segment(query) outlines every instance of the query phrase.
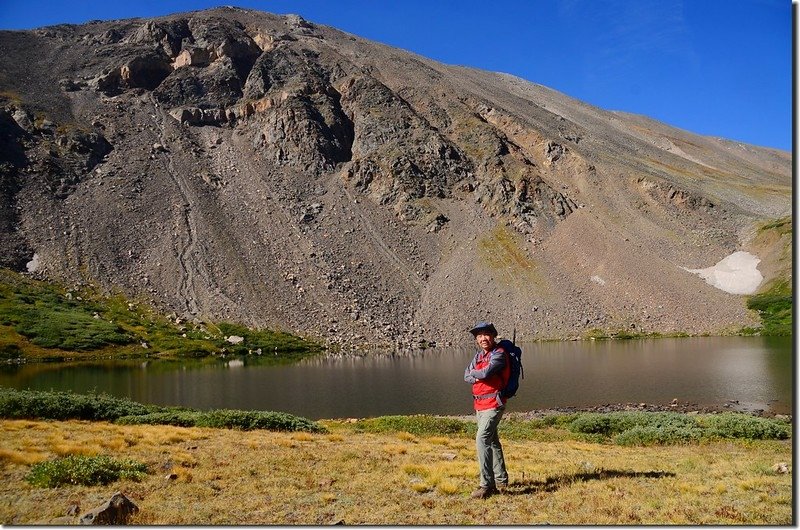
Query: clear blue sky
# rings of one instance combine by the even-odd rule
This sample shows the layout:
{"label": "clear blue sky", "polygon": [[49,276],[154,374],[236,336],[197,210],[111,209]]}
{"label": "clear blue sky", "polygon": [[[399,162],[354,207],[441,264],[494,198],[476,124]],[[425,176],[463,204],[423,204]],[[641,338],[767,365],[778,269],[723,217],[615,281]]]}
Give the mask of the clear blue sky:
{"label": "clear blue sky", "polygon": [[234,5],[281,14],[296,13],[309,20],[404,49],[444,62],[510,73],[554,89],[604,109],[638,113],[699,134],[718,136],[757,145],[790,150],[792,145],[792,2],[788,0],[509,0],[498,2],[479,0],[226,0],[222,3],[204,0],[117,1],[113,0],[0,0],[0,29],[27,29],[60,23],[81,23],[94,19],[112,19],[155,16],[218,6],[227,1]]}

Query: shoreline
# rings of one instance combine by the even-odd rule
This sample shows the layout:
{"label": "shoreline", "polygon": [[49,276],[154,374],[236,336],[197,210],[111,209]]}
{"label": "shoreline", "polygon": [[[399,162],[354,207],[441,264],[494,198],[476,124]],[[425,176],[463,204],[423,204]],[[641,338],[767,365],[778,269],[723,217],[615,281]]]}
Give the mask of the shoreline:
{"label": "shoreline", "polygon": [[[508,419],[523,420],[539,419],[554,415],[560,415],[578,413],[603,413],[626,412],[673,412],[692,415],[697,414],[712,414],[733,413],[746,414],[759,417],[793,420],[793,414],[785,414],[766,409],[755,409],[751,410],[739,407],[737,401],[731,401],[722,406],[701,406],[697,404],[687,402],[664,405],[641,403],[618,403],[589,406],[579,406],[557,407],[524,411],[509,411],[503,416]],[[474,415],[456,415],[447,417],[474,420]]]}

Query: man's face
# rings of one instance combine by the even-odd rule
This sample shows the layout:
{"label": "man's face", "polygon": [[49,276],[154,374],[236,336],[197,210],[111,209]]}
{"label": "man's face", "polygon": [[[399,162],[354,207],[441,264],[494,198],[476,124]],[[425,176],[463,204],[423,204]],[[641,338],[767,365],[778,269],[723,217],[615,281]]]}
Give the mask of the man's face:
{"label": "man's face", "polygon": [[476,342],[484,351],[488,351],[492,349],[495,344],[494,340],[494,336],[488,332],[484,331],[480,331],[475,335]]}

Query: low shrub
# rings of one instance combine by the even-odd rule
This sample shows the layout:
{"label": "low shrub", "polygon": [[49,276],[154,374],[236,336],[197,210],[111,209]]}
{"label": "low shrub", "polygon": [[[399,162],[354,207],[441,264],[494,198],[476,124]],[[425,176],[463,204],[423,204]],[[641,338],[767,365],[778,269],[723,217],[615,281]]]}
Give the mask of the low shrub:
{"label": "low shrub", "polygon": [[167,425],[183,427],[194,427],[197,423],[197,418],[200,413],[196,411],[178,410],[170,410],[172,411],[154,412],[148,414],[123,416],[116,419],[115,423],[123,425]]}
{"label": "low shrub", "polygon": [[614,436],[614,442],[619,445],[630,446],[663,445],[679,444],[692,442],[700,440],[703,435],[702,430],[698,428],[674,426],[659,427],[651,425],[647,426],[641,426],[637,425]]}
{"label": "low shrub", "polygon": [[579,414],[567,427],[574,433],[602,437],[621,445],[645,445],[687,443],[704,439],[723,438],[751,440],[758,439],[787,439],[791,434],[790,425],[779,421],[737,413],[728,413],[697,416],[668,412],[613,412]]}
{"label": "low shrub", "polygon": [[411,416],[386,416],[368,419],[358,422],[356,430],[363,432],[381,433],[386,432],[407,432],[414,435],[425,436],[455,434],[473,434],[477,431],[475,423],[452,418],[426,415],[413,415]]}
{"label": "low shrub", "polygon": [[187,427],[203,427],[248,430],[301,431],[319,433],[326,431],[323,427],[313,421],[286,413],[266,411],[214,410],[206,412],[186,409],[180,410],[167,410],[141,415],[125,416],[118,419],[115,423],[129,425],[139,424],[158,425],[169,425]]}
{"label": "low shrub", "polygon": [[652,413],[642,412],[612,412],[610,413],[591,413],[579,414],[567,427],[573,432],[588,434],[598,434],[610,437],[622,433],[635,427],[648,427],[656,429],[666,429],[670,430],[681,429],[690,429],[695,427],[695,421],[693,417],[677,413],[667,412]]}
{"label": "low shrub", "polygon": [[23,353],[21,349],[18,345],[14,344],[0,344],[0,359],[12,360],[13,359],[19,359],[23,357]]}
{"label": "low shrub", "polygon": [[142,404],[122,398],[117,398],[101,394],[91,394],[85,395],[66,392],[19,390],[0,388],[0,418],[21,419],[41,419],[60,420],[77,419],[95,421],[115,421],[122,424],[139,424],[189,426],[250,430],[257,429],[288,431],[325,432],[322,426],[310,420],[283,412],[261,411],[217,410],[206,412],[179,407],[162,407]]}
{"label": "low shrub", "polygon": [[53,488],[65,485],[82,485],[87,486],[104,485],[122,479],[127,479],[137,481],[141,480],[147,473],[147,465],[131,460],[119,460],[106,456],[76,456],[75,455],[34,464],[26,477],[27,482],[34,486],[41,487]]}
{"label": "low shrub", "polygon": [[222,409],[199,413],[196,422],[196,426],[201,427],[224,428],[247,430],[263,429],[277,431],[291,431],[322,432],[326,431],[323,427],[312,421],[286,413],[266,411],[247,411]]}
{"label": "low shrub", "polygon": [[788,439],[791,433],[791,427],[786,423],[770,419],[732,413],[724,413],[716,415],[709,415],[702,418],[701,422],[709,436],[724,438],[747,439]]}
{"label": "low shrub", "polygon": [[0,388],[0,417],[16,419],[43,419],[60,420],[75,419],[101,421],[110,421],[122,416],[146,414],[152,412],[153,408],[127,399],[117,398],[102,394],[75,394],[67,392],[19,390]]}

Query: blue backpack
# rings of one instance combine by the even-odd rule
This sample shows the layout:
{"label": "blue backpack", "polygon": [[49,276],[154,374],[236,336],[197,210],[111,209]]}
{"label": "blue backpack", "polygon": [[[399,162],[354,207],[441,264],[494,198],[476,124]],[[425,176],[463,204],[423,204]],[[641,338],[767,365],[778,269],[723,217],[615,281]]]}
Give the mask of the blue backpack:
{"label": "blue backpack", "polygon": [[510,361],[510,376],[505,388],[501,392],[502,397],[507,398],[513,397],[516,393],[519,387],[519,380],[521,376],[524,379],[523,369],[521,361],[522,350],[509,339],[503,339],[497,345],[501,347],[508,353]]}

